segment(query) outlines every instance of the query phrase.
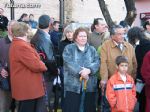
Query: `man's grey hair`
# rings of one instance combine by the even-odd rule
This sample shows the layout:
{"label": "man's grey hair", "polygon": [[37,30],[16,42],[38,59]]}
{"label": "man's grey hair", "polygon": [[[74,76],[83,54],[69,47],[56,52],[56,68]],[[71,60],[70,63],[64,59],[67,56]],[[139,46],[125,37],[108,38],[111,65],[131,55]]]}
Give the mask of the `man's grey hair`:
{"label": "man's grey hair", "polygon": [[113,25],[110,29],[110,35],[115,35],[116,33],[116,29],[124,28],[120,25]]}

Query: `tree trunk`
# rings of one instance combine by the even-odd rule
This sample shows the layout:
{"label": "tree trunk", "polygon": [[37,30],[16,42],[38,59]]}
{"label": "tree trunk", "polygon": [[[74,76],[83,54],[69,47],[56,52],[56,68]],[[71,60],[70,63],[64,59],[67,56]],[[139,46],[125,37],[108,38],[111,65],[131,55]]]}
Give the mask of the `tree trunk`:
{"label": "tree trunk", "polygon": [[[137,14],[136,11],[135,4],[135,0],[124,0],[127,12],[125,19],[126,22],[131,26],[135,19]],[[100,8],[105,19],[107,24],[108,24],[108,25],[110,28],[113,24],[114,26],[114,23],[111,17],[107,8],[104,0],[98,0]]]}
{"label": "tree trunk", "polygon": [[130,26],[131,26],[135,19],[137,15],[137,14],[135,6],[135,0],[124,0],[127,12],[127,14],[125,20]]}
{"label": "tree trunk", "polygon": [[100,8],[104,17],[106,22],[109,27],[109,28],[113,26],[114,24],[114,22],[113,22],[111,17],[107,8],[104,0],[98,0]]}

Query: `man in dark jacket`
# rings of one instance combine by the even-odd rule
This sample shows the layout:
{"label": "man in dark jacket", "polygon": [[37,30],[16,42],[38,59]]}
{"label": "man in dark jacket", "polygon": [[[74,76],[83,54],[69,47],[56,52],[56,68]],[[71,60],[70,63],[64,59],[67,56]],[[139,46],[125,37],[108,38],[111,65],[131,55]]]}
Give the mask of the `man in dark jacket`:
{"label": "man in dark jacket", "polygon": [[3,15],[4,11],[1,7],[0,9],[0,35],[3,36],[5,35],[7,29],[8,19],[8,18]]}
{"label": "man in dark jacket", "polygon": [[5,82],[6,86],[5,87],[3,87],[1,82],[0,86],[0,99],[1,99],[0,103],[1,101],[0,106],[0,112],[4,112],[9,111],[9,109],[11,102],[11,95],[10,91],[7,90],[10,88],[4,88],[7,87],[8,87],[9,83],[9,63],[8,58],[9,60],[8,56],[10,44],[12,40],[11,26],[15,23],[14,19],[12,22],[11,20],[8,24],[8,35],[4,38],[0,39],[0,73],[1,81],[2,79],[4,84]]}
{"label": "man in dark jacket", "polygon": [[[50,101],[51,97],[50,99],[52,92],[52,88],[54,76],[51,75],[53,74],[57,74],[57,68],[52,65],[52,63],[55,59],[54,60],[53,48],[52,43],[50,39],[50,35],[48,34],[49,30],[49,27],[51,23],[50,18],[48,15],[44,15],[40,16],[40,17],[38,21],[39,25],[39,28],[36,33],[34,37],[32,38],[31,43],[32,44],[33,44],[39,54],[41,54],[41,57],[44,62],[46,65],[48,69],[49,70],[44,73],[44,85],[46,94],[45,97],[42,98],[40,102],[39,100],[38,112],[47,112],[47,111],[46,107],[51,108]],[[46,106],[44,105],[42,104],[46,104]]]}
{"label": "man in dark jacket", "polygon": [[54,21],[53,24],[53,31],[50,32],[51,40],[54,46],[54,47],[58,47],[58,42],[59,44],[61,37],[60,39],[59,32],[59,25],[60,25],[59,21]]}

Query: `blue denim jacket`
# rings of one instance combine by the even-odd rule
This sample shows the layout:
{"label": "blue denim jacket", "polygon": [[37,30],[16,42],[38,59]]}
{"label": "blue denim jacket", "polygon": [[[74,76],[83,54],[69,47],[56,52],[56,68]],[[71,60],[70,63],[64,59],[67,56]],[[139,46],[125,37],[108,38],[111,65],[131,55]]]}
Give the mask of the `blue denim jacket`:
{"label": "blue denim jacket", "polygon": [[63,53],[64,66],[64,89],[65,91],[69,91],[77,93],[80,93],[81,89],[80,75],[79,72],[80,72],[82,68],[81,67],[89,68],[91,71],[91,75],[90,73],[89,78],[87,83],[87,87],[86,91],[89,92],[95,92],[96,90],[97,82],[97,78],[96,73],[98,70],[100,66],[100,60],[95,48],[91,46],[88,44],[86,44],[85,49],[84,51],[79,50],[79,49],[76,44],[77,43],[73,43],[66,46]]}

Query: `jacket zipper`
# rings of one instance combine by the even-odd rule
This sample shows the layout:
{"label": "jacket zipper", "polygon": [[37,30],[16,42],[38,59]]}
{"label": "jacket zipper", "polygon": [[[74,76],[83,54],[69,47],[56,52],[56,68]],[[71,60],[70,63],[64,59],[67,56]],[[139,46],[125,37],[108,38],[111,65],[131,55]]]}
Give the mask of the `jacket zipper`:
{"label": "jacket zipper", "polygon": [[127,98],[126,87],[126,83],[124,83],[125,87],[125,94],[126,102],[126,106],[127,112],[128,112],[128,107]]}

